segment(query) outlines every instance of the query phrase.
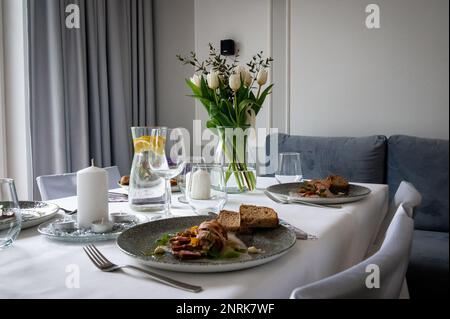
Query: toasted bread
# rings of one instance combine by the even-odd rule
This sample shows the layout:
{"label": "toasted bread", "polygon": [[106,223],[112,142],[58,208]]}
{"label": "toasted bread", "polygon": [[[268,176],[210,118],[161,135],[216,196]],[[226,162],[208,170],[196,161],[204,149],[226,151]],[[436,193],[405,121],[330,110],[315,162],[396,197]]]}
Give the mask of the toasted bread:
{"label": "toasted bread", "polygon": [[241,228],[274,228],[278,226],[279,222],[277,213],[271,208],[267,207],[251,205],[241,205],[240,208]]}
{"label": "toasted bread", "polygon": [[235,232],[239,230],[241,226],[241,218],[239,213],[238,212],[223,210],[222,211],[221,210],[217,219],[220,224],[228,231],[233,232]]}
{"label": "toasted bread", "polygon": [[326,178],[326,181],[330,183],[330,185],[329,190],[334,194],[342,192],[343,193],[348,193],[349,189],[349,183],[346,179],[341,176],[337,175],[331,175]]}
{"label": "toasted bread", "polygon": [[120,180],[120,184],[126,186],[130,185],[129,184],[130,178],[130,176],[122,176]]}

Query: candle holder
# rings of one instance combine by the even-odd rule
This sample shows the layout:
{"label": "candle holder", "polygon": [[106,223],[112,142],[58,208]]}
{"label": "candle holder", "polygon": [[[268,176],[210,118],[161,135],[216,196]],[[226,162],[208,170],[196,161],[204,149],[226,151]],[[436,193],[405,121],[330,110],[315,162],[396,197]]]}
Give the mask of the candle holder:
{"label": "candle holder", "polygon": [[49,239],[62,241],[75,242],[79,242],[83,243],[110,240],[116,239],[122,232],[139,224],[147,222],[148,218],[144,216],[138,216],[128,215],[132,218],[127,222],[114,222],[107,220],[94,221],[91,225],[93,227],[87,228],[79,227],[75,221],[66,218],[52,221],[39,225],[38,232]]}
{"label": "candle holder", "polygon": [[192,168],[191,177],[190,177],[186,187],[186,197],[189,204],[194,211],[196,213],[200,215],[207,215],[210,213],[218,213],[224,206],[227,200],[227,194],[223,169],[221,165],[215,164],[197,164]]}

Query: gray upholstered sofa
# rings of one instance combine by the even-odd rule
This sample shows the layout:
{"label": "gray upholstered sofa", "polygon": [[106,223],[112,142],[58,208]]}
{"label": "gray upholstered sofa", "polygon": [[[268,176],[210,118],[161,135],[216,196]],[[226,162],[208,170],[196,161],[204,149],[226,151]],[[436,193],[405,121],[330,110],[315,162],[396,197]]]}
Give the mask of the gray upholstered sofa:
{"label": "gray upholstered sofa", "polygon": [[377,183],[387,183],[392,197],[402,180],[410,182],[419,190],[423,197],[422,203],[415,212],[415,233],[410,264],[407,275],[411,298],[428,297],[448,297],[449,263],[449,140],[428,139],[401,135],[392,136],[388,138],[382,135],[357,138],[292,136],[284,134],[277,134],[267,139],[267,150],[270,150],[270,140],[278,143],[279,152],[301,152],[303,173],[304,178],[319,178],[331,173],[339,174],[354,182]]}

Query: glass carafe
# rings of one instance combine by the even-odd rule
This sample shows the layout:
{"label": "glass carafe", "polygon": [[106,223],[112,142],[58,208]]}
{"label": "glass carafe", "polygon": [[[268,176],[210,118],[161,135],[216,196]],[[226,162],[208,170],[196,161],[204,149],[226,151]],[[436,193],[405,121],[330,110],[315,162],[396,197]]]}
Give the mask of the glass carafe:
{"label": "glass carafe", "polygon": [[166,199],[165,192],[165,185],[164,180],[153,173],[150,168],[150,156],[157,146],[152,143],[151,133],[154,128],[150,127],[131,127],[134,147],[134,154],[130,176],[129,191],[129,206],[135,211],[145,212],[148,211],[154,212],[159,211],[163,211]]}

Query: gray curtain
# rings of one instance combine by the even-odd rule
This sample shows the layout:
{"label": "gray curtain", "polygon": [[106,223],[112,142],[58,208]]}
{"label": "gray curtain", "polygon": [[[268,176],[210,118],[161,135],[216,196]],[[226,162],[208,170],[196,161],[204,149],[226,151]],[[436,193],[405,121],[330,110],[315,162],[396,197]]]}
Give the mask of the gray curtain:
{"label": "gray curtain", "polygon": [[[28,6],[30,93],[30,111],[33,165],[34,176],[76,171],[89,165],[90,159],[94,159],[97,166],[104,166],[118,165],[122,174],[128,174],[131,165],[132,149],[130,126],[155,125],[153,47],[152,0],[28,0]],[[80,7],[80,29],[66,29],[66,6],[74,3]]]}

